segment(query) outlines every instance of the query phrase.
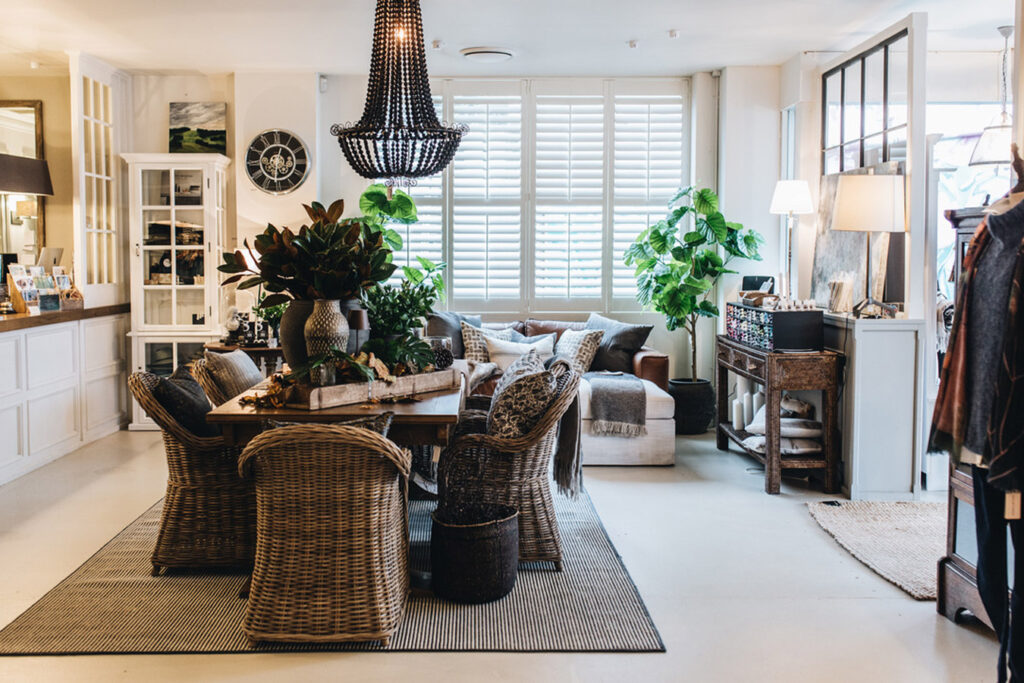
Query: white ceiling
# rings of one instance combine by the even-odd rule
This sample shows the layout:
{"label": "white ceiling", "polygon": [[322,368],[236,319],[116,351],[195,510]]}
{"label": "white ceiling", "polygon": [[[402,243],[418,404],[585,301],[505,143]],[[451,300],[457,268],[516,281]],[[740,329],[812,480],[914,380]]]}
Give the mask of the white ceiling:
{"label": "white ceiling", "polygon": [[[496,75],[680,75],[732,65],[779,64],[800,51],[834,51],[849,48],[912,11],[928,11],[930,50],[999,50],[1002,43],[994,27],[1013,22],[1013,0],[651,0],[421,0],[426,40],[441,39],[446,45],[439,51],[428,50],[428,69],[435,76]],[[92,0],[6,0],[0,29],[0,74],[30,74],[29,62],[39,61],[38,73],[66,70],[64,51],[78,49],[130,70],[225,72],[255,70],[305,70],[332,73],[365,73],[368,67],[374,0]],[[457,54],[461,47],[493,45],[512,48],[518,57],[502,64],[472,64]],[[680,37],[670,40],[668,30],[677,29]],[[626,46],[629,40],[640,41],[637,50]]]}

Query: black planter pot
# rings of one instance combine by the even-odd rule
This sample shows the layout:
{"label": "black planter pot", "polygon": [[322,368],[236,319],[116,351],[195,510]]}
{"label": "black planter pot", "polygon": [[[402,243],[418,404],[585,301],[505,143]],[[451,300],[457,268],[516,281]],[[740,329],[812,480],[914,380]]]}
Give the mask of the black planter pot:
{"label": "black planter pot", "polygon": [[312,312],[314,304],[313,300],[293,300],[287,305],[281,320],[279,334],[279,342],[281,346],[285,362],[293,369],[306,363],[308,359],[304,334],[305,323]]}
{"label": "black planter pot", "polygon": [[497,600],[507,595],[514,587],[517,576],[519,548],[518,510],[513,506],[486,504],[467,504],[437,508],[433,515],[431,547],[432,590],[438,597],[455,602],[477,604]]}
{"label": "black planter pot", "polygon": [[[357,330],[351,329],[346,353],[352,355],[356,355],[363,345],[370,337],[370,329]],[[350,299],[340,301],[340,307],[342,311],[347,316],[353,311],[363,309],[359,299]]]}
{"label": "black planter pot", "polygon": [[669,380],[669,393],[675,401],[675,421],[677,434],[692,435],[705,433],[715,415],[715,391],[709,380],[699,379],[695,380],[678,378]]}

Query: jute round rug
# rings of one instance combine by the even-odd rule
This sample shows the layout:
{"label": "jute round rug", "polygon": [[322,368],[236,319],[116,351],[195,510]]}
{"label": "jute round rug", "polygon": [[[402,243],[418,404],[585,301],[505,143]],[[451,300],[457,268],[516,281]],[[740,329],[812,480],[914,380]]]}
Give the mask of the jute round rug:
{"label": "jute round rug", "polygon": [[946,503],[849,501],[808,502],[809,512],[819,525],[856,558],[875,572],[900,588],[917,600],[935,600],[937,593],[937,562],[945,553],[946,525]]}
{"label": "jute round rug", "polygon": [[[238,595],[247,575],[239,573],[176,573],[150,577],[150,557],[158,529],[161,504],[157,503],[0,633],[0,655],[191,653],[226,653],[327,650],[410,651],[607,652],[662,652],[665,647],[637,590],[609,538],[585,491],[574,501],[555,495],[555,505],[563,542],[564,571],[556,574],[549,564],[521,565],[515,590],[502,600],[482,605],[463,605],[445,602],[427,593],[412,593],[402,623],[386,649],[375,643],[320,644],[312,645],[268,644],[249,647],[240,628],[246,604]],[[435,504],[425,501],[410,501],[411,561],[413,569],[428,569],[430,514]]]}

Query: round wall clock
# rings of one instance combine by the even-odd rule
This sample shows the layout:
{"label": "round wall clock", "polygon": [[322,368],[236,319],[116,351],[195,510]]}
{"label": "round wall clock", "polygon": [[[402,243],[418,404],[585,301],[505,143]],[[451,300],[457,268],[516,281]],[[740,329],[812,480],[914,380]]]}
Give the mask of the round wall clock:
{"label": "round wall clock", "polygon": [[277,195],[292,192],[302,184],[308,175],[310,163],[307,147],[296,134],[280,129],[270,129],[257,134],[250,143],[246,152],[245,169],[249,178],[258,189],[270,194]]}

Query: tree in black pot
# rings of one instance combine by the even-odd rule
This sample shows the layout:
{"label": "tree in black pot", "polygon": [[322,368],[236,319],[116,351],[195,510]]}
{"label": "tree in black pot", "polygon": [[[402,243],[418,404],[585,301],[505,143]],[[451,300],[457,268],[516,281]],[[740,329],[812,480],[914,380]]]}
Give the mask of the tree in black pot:
{"label": "tree in black pot", "polygon": [[703,433],[714,415],[714,391],[709,380],[697,378],[697,326],[700,318],[716,318],[720,311],[711,299],[715,287],[722,275],[737,272],[727,267],[735,258],[761,260],[758,250],[764,240],[760,234],[737,223],[726,221],[719,208],[718,196],[711,190],[689,187],[679,191],[669,203],[666,217],[643,231],[624,253],[624,264],[635,268],[638,302],[665,316],[667,328],[671,331],[682,328],[690,335],[691,373],[689,378],[670,380],[671,388],[677,404],[677,432],[686,434]]}

